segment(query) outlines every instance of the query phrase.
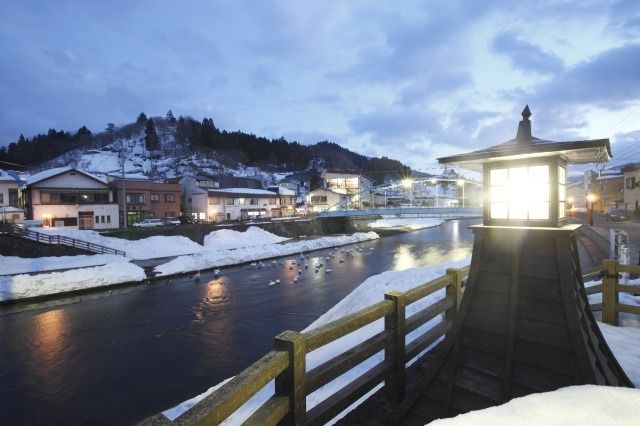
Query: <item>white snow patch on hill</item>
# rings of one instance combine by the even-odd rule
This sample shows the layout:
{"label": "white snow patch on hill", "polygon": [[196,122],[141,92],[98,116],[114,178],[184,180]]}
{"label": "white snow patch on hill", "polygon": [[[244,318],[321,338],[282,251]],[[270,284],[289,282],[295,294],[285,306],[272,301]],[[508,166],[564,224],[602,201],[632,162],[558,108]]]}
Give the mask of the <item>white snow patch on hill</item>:
{"label": "white snow patch on hill", "polygon": [[209,249],[217,250],[228,249],[232,249],[268,244],[276,244],[288,240],[288,238],[278,236],[262,229],[258,227],[253,226],[242,232],[226,229],[215,231],[205,236],[204,241],[204,246]]}

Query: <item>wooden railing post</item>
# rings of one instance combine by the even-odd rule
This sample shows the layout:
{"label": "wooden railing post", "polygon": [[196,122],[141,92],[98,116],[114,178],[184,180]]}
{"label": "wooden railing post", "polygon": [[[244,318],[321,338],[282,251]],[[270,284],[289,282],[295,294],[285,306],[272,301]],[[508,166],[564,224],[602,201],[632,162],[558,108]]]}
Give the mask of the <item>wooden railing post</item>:
{"label": "wooden railing post", "polygon": [[618,262],[607,259],[603,261],[603,270],[606,274],[603,279],[602,300],[602,321],[611,325],[618,325],[618,313],[617,309],[618,299]]}
{"label": "wooden railing post", "polygon": [[453,268],[448,268],[446,271],[447,276],[450,276],[451,282],[446,288],[446,296],[453,298],[454,302],[451,308],[446,311],[445,318],[446,321],[453,322],[457,313],[458,308],[460,304],[461,298],[461,291],[463,274],[461,269]]}
{"label": "wooden railing post", "polygon": [[275,379],[275,396],[287,396],[289,399],[289,412],[281,424],[300,425],[306,424],[306,396],[305,392],[306,382],[306,348],[304,336],[300,333],[287,330],[276,336],[274,345],[276,350],[280,350],[288,352],[289,358],[289,367]]}
{"label": "wooden railing post", "polygon": [[385,300],[391,300],[394,304],[394,308],[392,314],[385,317],[385,331],[390,332],[390,336],[387,340],[385,347],[385,359],[390,365],[385,376],[385,396],[388,403],[393,406],[397,406],[404,400],[405,392],[405,308],[406,302],[404,293],[396,291],[391,291],[385,294]]}

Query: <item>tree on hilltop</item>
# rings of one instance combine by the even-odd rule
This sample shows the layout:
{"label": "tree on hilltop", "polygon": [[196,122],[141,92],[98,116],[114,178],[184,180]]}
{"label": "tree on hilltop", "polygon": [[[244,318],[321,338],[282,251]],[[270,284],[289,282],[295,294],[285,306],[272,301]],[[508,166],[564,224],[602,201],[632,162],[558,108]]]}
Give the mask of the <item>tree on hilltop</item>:
{"label": "tree on hilltop", "polygon": [[160,141],[156,129],[155,125],[152,119],[147,121],[145,129],[145,146],[148,152],[158,150],[160,147]]}

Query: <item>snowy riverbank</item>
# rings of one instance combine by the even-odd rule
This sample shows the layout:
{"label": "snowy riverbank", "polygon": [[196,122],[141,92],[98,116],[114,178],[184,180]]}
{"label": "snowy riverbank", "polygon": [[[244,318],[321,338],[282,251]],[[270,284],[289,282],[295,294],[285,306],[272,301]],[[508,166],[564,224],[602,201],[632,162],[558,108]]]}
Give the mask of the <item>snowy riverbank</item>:
{"label": "snowy riverbank", "polygon": [[[78,239],[104,245],[131,253],[140,252],[135,258],[145,259],[160,255],[178,258],[156,267],[156,272],[163,276],[217,267],[228,266],[360,242],[380,238],[375,232],[361,233],[349,235],[326,237],[292,242],[256,227],[250,227],[244,233],[226,229],[211,232],[205,237],[203,246],[181,236],[158,236],[132,241],[102,236],[93,231],[61,230],[56,232]],[[118,284],[143,281],[146,277],[143,269],[129,262],[129,258],[105,255],[28,258],[0,256],[0,301],[6,301],[82,290]],[[53,269],[70,269],[63,272],[46,272]],[[181,256],[185,251],[191,254]]]}

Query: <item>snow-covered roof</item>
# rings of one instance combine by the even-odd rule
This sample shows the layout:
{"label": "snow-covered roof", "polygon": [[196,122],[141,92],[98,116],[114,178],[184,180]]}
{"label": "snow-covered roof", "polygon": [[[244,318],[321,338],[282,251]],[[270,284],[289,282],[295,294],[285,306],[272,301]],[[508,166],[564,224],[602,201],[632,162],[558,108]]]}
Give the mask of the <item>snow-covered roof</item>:
{"label": "snow-covered roof", "polygon": [[249,188],[227,188],[221,189],[217,188],[215,189],[208,189],[208,193],[216,193],[235,194],[258,195],[276,196],[278,195],[274,192],[266,190]]}
{"label": "snow-covered roof", "polygon": [[14,173],[10,171],[0,170],[0,181],[9,182],[19,182],[20,178]]}
{"label": "snow-covered roof", "polygon": [[69,166],[65,167],[62,167],[45,170],[41,172],[35,174],[28,177],[26,181],[26,185],[32,185],[39,182],[62,174],[70,171],[74,171],[85,175],[86,176],[104,183],[106,184],[108,183],[106,179],[84,171]]}
{"label": "snow-covered roof", "polygon": [[24,210],[16,207],[8,206],[3,206],[1,207],[0,208],[0,214],[3,213],[15,213],[24,212]]}

